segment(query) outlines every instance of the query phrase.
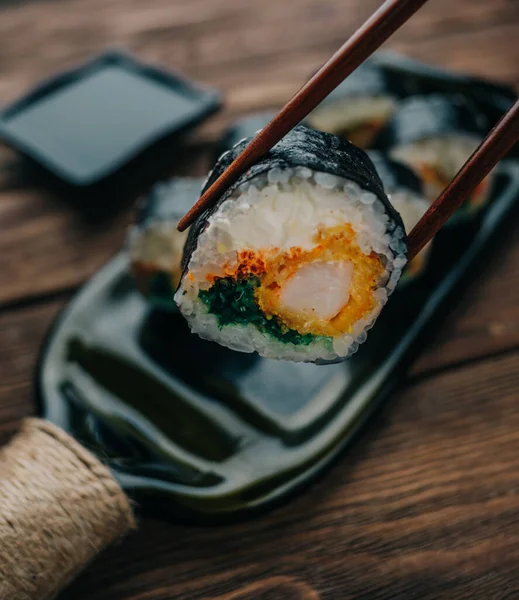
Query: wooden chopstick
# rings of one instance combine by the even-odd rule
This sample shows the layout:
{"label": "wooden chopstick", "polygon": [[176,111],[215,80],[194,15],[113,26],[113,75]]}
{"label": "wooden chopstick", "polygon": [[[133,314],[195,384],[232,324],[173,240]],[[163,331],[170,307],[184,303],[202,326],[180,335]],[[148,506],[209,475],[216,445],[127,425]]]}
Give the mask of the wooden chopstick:
{"label": "wooden chopstick", "polygon": [[410,261],[436,234],[445,223],[462,204],[465,199],[471,194],[499,161],[519,139],[519,99],[505,114],[470,157],[451,182],[434,202],[409,234],[408,239],[408,257]]}
{"label": "wooden chopstick", "polygon": [[292,98],[270,122],[248,145],[242,152],[201,197],[178,223],[178,230],[183,231],[221,196],[243,173],[263,156],[314,109],[321,101],[374,52],[428,0],[387,0],[346,42],[330,59]]}

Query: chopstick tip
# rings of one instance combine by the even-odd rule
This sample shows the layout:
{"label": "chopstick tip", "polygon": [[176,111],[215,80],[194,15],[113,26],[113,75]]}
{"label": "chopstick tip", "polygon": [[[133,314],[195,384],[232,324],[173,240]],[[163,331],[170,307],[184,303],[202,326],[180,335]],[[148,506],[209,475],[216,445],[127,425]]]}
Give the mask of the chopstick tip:
{"label": "chopstick tip", "polygon": [[204,212],[207,203],[207,199],[204,194],[191,208],[179,221],[177,225],[177,229],[180,233],[184,231]]}
{"label": "chopstick tip", "polygon": [[189,212],[178,222],[177,227],[178,232],[183,232],[189,227],[191,223],[190,216]]}

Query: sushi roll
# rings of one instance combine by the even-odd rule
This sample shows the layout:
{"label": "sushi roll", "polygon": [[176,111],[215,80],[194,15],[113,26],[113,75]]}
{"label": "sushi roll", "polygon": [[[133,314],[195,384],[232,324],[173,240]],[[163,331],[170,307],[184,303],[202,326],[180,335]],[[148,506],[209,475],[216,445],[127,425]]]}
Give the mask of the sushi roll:
{"label": "sushi roll", "polygon": [[307,118],[308,125],[316,129],[344,137],[360,148],[368,148],[378,133],[392,116],[397,108],[399,94],[395,83],[395,79],[380,69],[375,61],[371,60],[364,63],[337,87]]}
{"label": "sushi roll", "polygon": [[[432,96],[414,97],[402,102],[397,112],[379,135],[375,144],[377,148],[388,153],[390,157],[408,165],[421,175],[424,185],[424,193],[431,202],[436,199],[453,178],[482,140],[486,134],[486,120],[468,103],[461,96]],[[488,201],[491,175],[482,182],[460,210],[457,216],[468,216],[481,208]]]}
{"label": "sushi roll", "polygon": [[[390,200],[392,205],[401,216],[407,235],[411,231],[428,209],[431,203],[424,196],[422,183],[417,174],[404,164],[389,158],[380,152],[376,151],[369,151],[368,155],[372,161],[382,181],[384,189]],[[408,263],[401,279],[401,287],[417,278],[425,270],[430,253],[432,241],[423,250]]]}
{"label": "sushi roll", "polygon": [[394,52],[388,51],[377,53],[376,58],[378,66],[392,79],[398,79],[403,97],[444,94],[451,95],[460,95],[477,106],[483,117],[487,119],[486,130],[490,130],[517,99],[517,95],[513,88],[504,84],[486,81],[470,75],[457,72],[450,72],[440,68],[426,64]]}
{"label": "sushi roll", "polygon": [[[174,299],[194,333],[237,351],[256,352],[265,357],[322,364],[344,360],[357,350],[397,284],[406,261],[405,231],[401,218],[390,204],[373,164],[365,153],[344,139],[299,125],[247,172],[207,211],[192,225],[184,251],[182,280]],[[220,158],[206,185],[210,186],[246,146],[247,139]]]}
{"label": "sushi roll", "polygon": [[140,292],[155,306],[163,310],[173,311],[177,310],[174,300],[174,294],[180,280],[183,248],[188,234],[177,231],[177,224],[180,219],[198,199],[204,180],[192,178],[177,178],[156,185],[149,194],[140,201],[135,224],[130,229],[127,242],[127,246],[130,259],[130,268]]}

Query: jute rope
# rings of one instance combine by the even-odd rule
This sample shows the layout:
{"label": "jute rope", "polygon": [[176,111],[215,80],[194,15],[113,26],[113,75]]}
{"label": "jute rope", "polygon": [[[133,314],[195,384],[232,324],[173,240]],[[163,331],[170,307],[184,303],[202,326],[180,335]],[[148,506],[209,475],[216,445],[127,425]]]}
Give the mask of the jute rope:
{"label": "jute rope", "polygon": [[129,501],[106,467],[62,430],[48,422],[37,419],[29,419],[24,422],[20,433],[0,452],[0,600],[50,600],[100,551],[135,525]]}

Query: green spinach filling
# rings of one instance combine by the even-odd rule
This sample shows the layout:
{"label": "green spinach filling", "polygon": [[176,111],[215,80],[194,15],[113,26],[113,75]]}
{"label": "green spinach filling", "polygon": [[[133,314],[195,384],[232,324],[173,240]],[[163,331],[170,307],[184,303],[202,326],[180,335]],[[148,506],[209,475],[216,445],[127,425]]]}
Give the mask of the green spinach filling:
{"label": "green spinach filling", "polygon": [[331,344],[332,338],[310,334],[302,334],[285,326],[276,316],[266,316],[256,304],[255,291],[260,285],[260,279],[253,275],[236,279],[229,277],[217,278],[211,288],[207,290],[200,290],[199,297],[207,306],[210,313],[216,316],[220,328],[229,325],[254,324],[258,330],[273,337],[282,342],[298,345],[306,345],[320,340]]}

